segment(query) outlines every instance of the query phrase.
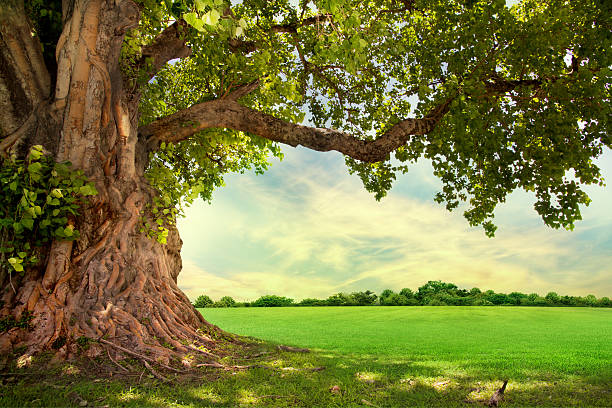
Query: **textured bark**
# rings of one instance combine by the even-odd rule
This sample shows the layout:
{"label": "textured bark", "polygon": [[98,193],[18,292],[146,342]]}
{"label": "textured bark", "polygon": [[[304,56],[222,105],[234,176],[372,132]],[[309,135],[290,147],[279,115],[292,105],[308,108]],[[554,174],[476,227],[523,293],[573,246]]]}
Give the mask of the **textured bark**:
{"label": "textured bark", "polygon": [[[54,348],[67,355],[76,350],[75,340],[83,336],[104,341],[164,362],[181,354],[198,352],[197,346],[215,347],[210,334],[219,330],[206,322],[177,287],[176,279],[181,268],[180,251],[181,241],[176,230],[172,231],[165,247],[137,232],[139,217],[146,214],[145,205],[154,195],[143,176],[145,162],[138,155],[144,150],[137,137],[138,95],[122,89],[122,74],[119,69],[119,55],[124,32],[138,23],[138,9],[131,0],[81,0],[65,1],[65,25],[56,50],[58,65],[56,89],[50,98],[48,75],[40,57],[40,46],[30,34],[22,3],[15,0],[9,6],[0,8],[0,65],[0,89],[3,114],[0,119],[3,152],[39,143],[59,161],[68,160],[94,182],[99,193],[73,222],[82,235],[76,242],[56,241],[47,249],[45,265],[27,270],[24,276],[13,280],[15,292],[3,281],[0,317],[11,316],[18,318],[26,311],[33,314],[32,330],[14,329],[0,334],[0,352],[7,352],[17,346],[27,346],[27,354]],[[89,349],[94,354],[102,349],[98,345]],[[207,359],[211,354],[201,351]]]}

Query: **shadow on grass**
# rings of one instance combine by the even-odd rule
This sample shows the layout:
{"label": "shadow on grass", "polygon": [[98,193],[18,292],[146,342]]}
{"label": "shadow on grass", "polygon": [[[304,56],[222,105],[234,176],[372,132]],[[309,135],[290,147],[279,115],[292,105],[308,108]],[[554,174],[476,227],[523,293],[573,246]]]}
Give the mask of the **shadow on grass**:
{"label": "shadow on grass", "polygon": [[510,379],[502,407],[558,406],[612,407],[612,375],[607,372],[598,377],[585,378],[578,375],[556,375],[550,372],[533,370],[512,375],[506,372],[496,376],[491,372],[453,362],[422,360],[409,360],[331,353],[322,350],[309,353],[278,352],[272,343],[258,343],[257,350],[268,354],[242,361],[225,361],[226,364],[251,364],[259,367],[242,370],[201,369],[196,376],[185,378],[173,378],[167,383],[158,380],[142,367],[135,375],[119,377],[115,374],[99,372],[92,374],[87,365],[79,371],[67,369],[65,365],[53,371],[35,373],[32,369],[20,369],[12,378],[10,373],[2,374],[3,384],[0,391],[0,406],[78,406],[77,396],[88,401],[88,406],[131,407],[355,407],[361,406],[396,407],[458,407],[483,406],[505,378]]}

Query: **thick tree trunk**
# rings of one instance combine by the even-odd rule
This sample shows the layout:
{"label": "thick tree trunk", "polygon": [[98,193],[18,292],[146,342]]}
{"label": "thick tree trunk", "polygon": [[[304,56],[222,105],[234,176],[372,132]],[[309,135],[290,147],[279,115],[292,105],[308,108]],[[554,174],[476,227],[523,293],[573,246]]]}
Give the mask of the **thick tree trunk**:
{"label": "thick tree trunk", "polygon": [[[208,334],[214,330],[191,305],[188,299],[177,287],[176,279],[181,267],[180,253],[181,242],[177,231],[171,231],[167,245],[161,245],[138,232],[138,222],[153,194],[143,176],[146,154],[138,139],[138,92],[125,90],[119,64],[119,56],[124,33],[138,23],[138,8],[129,0],[82,0],[64,1],[64,29],[58,42],[56,53],[58,63],[57,82],[52,92],[39,46],[31,35],[22,4],[14,0],[0,11],[1,34],[0,73],[0,121],[3,151],[26,151],[32,144],[41,144],[59,161],[68,160],[94,182],[99,193],[73,222],[82,235],[76,242],[56,241],[47,249],[47,263],[40,268],[28,270],[15,284],[15,292],[3,281],[1,316],[20,316],[27,311],[33,313],[32,330],[14,329],[0,334],[0,351],[5,352],[16,346],[27,345],[27,354],[54,348],[68,354],[77,349],[73,342],[80,337],[106,340],[134,351],[167,361],[176,353],[194,353],[199,345],[213,348],[214,342]],[[101,351],[96,345],[91,351]]]}

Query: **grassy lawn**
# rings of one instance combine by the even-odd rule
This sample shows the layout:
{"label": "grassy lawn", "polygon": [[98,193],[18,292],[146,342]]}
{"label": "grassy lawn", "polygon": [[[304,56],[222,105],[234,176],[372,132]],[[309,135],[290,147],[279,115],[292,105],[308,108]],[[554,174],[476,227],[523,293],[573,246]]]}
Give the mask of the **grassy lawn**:
{"label": "grassy lawn", "polygon": [[517,380],[562,378],[576,376],[612,379],[612,309],[564,308],[487,307],[327,307],[200,309],[207,320],[230,332],[285,344],[292,344],[350,356],[354,358],[409,362],[423,373],[434,375],[456,375],[487,379],[511,378]]}
{"label": "grassy lawn", "polygon": [[[504,379],[510,379],[502,407],[548,406],[612,407],[612,310],[566,308],[392,307],[283,308],[207,309],[201,310],[206,318],[226,330],[266,340],[254,340],[251,348],[239,359],[223,361],[227,364],[250,364],[258,367],[245,370],[224,370],[204,368],[189,380],[182,379],[165,382],[158,380],[142,367],[132,375],[106,374],[81,368],[80,372],[65,363],[43,373],[36,372],[36,367],[16,372],[15,376],[3,376],[3,385],[0,389],[0,406],[79,406],[75,394],[88,401],[88,406],[216,407],[220,406],[269,407],[297,406],[302,407],[461,407],[482,406]],[[278,352],[274,346],[279,343],[312,348],[312,353]],[[329,391],[336,385],[339,392]]]}

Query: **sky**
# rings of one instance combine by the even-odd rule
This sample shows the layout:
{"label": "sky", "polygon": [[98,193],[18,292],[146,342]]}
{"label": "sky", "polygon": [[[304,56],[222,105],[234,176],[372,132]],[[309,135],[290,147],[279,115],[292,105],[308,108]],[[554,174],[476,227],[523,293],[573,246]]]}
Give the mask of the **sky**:
{"label": "sky", "polygon": [[[432,174],[431,164],[424,160],[413,166],[408,174],[399,177],[389,195],[378,202],[365,190],[357,176],[349,175],[342,156],[337,152],[321,153],[302,148],[285,147],[283,161],[274,160],[270,169],[263,176],[250,173],[226,176],[226,186],[216,191],[211,204],[198,201],[186,211],[186,216],[177,223],[183,242],[183,269],[178,278],[179,287],[192,299],[204,293],[216,299],[227,295],[241,301],[251,301],[267,294],[286,296],[299,300],[308,297],[326,298],[334,293],[372,290],[378,294],[387,287],[397,291],[405,287],[415,289],[430,280],[442,280],[466,288],[476,287],[509,293],[513,291],[578,295],[612,296],[612,187],[590,186],[587,190],[593,201],[589,207],[583,208],[583,220],[578,222],[574,232],[547,228],[533,208],[534,198],[526,192],[515,192],[498,209],[495,220],[498,227],[495,238],[487,238],[480,227],[469,227],[460,210],[451,213],[432,199],[442,185]],[[607,180],[612,180],[612,151],[607,151],[598,162]]]}

